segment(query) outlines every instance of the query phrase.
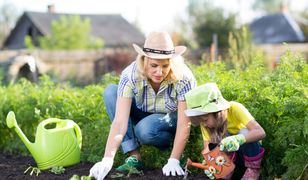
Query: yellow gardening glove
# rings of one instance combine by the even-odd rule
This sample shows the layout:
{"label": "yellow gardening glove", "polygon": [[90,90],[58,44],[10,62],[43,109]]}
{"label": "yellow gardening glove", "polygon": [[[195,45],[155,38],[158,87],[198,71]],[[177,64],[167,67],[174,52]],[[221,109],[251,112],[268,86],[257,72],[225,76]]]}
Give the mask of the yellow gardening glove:
{"label": "yellow gardening glove", "polygon": [[227,152],[237,151],[239,149],[240,145],[244,144],[246,141],[245,136],[242,134],[237,135],[229,136],[223,139],[220,144],[220,150],[223,151],[229,151]]}

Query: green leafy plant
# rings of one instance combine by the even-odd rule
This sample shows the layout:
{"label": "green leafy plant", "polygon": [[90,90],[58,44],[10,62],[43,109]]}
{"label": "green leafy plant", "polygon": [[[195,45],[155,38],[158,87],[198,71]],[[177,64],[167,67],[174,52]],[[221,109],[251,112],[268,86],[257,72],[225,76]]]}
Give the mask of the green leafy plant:
{"label": "green leafy plant", "polygon": [[74,175],[68,180],[89,180],[94,179],[92,177],[88,176],[83,176],[79,177],[79,175]]}
{"label": "green leafy plant", "polygon": [[134,167],[130,167],[128,171],[127,177],[129,177],[134,174],[139,175],[144,175],[143,171],[141,170],[139,170]]}
{"label": "green leafy plant", "polygon": [[[192,65],[191,68],[199,84],[210,82],[216,82],[227,100],[240,102],[247,108],[264,129],[267,137],[261,141],[265,149],[265,154],[262,164],[262,179],[271,179],[275,178],[292,179],[300,178],[307,179],[307,169],[308,129],[307,100],[308,68],[307,61],[300,55],[287,52],[281,59],[276,69],[269,71],[263,66],[264,56],[252,56],[245,68],[229,69],[225,63],[220,61],[215,63],[203,64],[197,67]],[[115,84],[120,80],[118,76],[109,75],[104,76],[100,83],[83,87],[78,87],[67,84],[59,84],[52,81],[50,77],[43,76],[39,84],[34,84],[24,80],[20,80],[15,84],[7,85],[0,85],[1,100],[0,105],[0,120],[0,149],[7,152],[30,155],[25,146],[14,131],[7,128],[5,121],[7,113],[11,110],[15,112],[18,123],[29,140],[33,142],[38,123],[45,119],[52,117],[64,119],[72,119],[81,127],[83,138],[81,161],[87,161],[96,162],[101,160],[110,127],[110,121],[107,115],[103,99],[101,95],[105,88],[110,84]],[[162,152],[152,146],[142,146],[140,150],[144,158],[145,165],[150,168],[162,168],[169,156],[171,151]],[[190,136],[184,152],[183,157],[189,157],[201,162],[202,138],[199,128],[192,128]],[[125,156],[118,152],[115,158],[115,166],[123,163]]]}
{"label": "green leafy plant", "polygon": [[129,167],[128,171],[126,175],[123,173],[116,172],[118,173],[111,175],[110,176],[110,177],[115,179],[116,178],[122,178],[124,177],[128,178],[132,175],[144,175],[143,171],[141,170],[136,169],[138,168],[133,167]]}
{"label": "green leafy plant", "polygon": [[50,169],[50,173],[51,172],[55,174],[63,174],[65,172],[65,168],[62,166],[54,166]]}
{"label": "green leafy plant", "polygon": [[125,174],[121,173],[117,173],[109,176],[114,179],[119,178],[124,178],[125,176]]}

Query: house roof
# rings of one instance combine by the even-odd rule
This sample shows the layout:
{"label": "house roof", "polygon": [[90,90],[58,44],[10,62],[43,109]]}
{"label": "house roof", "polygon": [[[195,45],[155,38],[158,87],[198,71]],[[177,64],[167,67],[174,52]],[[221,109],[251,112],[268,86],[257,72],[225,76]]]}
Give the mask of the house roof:
{"label": "house roof", "polygon": [[251,33],[252,31],[253,42],[257,44],[273,44],[287,42],[303,42],[305,41],[305,37],[299,26],[293,18],[289,13],[277,13],[270,15],[264,16],[256,20],[251,23],[250,27]]}
{"label": "house roof", "polygon": [[49,35],[51,32],[51,22],[54,20],[58,20],[61,16],[65,16],[78,15],[83,19],[88,18],[91,23],[91,33],[93,36],[102,38],[105,42],[105,46],[110,47],[126,46],[130,46],[132,43],[143,44],[145,39],[144,35],[134,26],[131,24],[120,15],[118,14],[103,14],[97,15],[91,14],[67,14],[59,13],[37,12],[33,12],[27,11],[23,14],[28,17],[39,30],[41,34],[45,35]]}

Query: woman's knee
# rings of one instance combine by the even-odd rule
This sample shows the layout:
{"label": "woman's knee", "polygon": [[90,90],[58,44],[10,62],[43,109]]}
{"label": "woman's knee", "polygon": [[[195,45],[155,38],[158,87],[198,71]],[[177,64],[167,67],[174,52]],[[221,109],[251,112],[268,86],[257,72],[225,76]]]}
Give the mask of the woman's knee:
{"label": "woman's knee", "polygon": [[110,104],[115,104],[117,99],[117,88],[118,86],[113,84],[111,85],[110,85],[107,87],[103,93],[103,96],[106,106]]}
{"label": "woman's knee", "polygon": [[104,101],[107,113],[111,121],[113,121],[115,114],[116,109],[117,93],[117,85],[109,85],[105,90],[103,94]]}
{"label": "woman's knee", "polygon": [[149,128],[145,126],[143,126],[139,123],[135,126],[134,131],[134,132],[138,140],[141,144],[151,144],[152,142],[152,136],[153,136]]}
{"label": "woman's knee", "polygon": [[116,97],[117,95],[117,88],[118,86],[114,84],[110,84],[112,85],[107,86],[104,91],[103,94],[104,99],[106,99],[112,97]]}
{"label": "woman's knee", "polygon": [[159,148],[164,147],[162,148],[168,147],[168,146],[173,139],[175,135],[170,132],[162,130],[159,128],[156,127],[159,125],[155,124],[149,125],[149,123],[145,122],[139,122],[135,127],[134,132],[135,130],[135,135],[140,143],[140,144],[147,145],[151,145],[155,146]]}

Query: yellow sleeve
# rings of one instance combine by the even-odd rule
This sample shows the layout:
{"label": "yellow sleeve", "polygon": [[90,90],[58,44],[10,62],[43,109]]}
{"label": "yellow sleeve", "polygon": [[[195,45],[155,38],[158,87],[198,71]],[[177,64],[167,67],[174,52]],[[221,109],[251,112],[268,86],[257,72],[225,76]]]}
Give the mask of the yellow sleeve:
{"label": "yellow sleeve", "polygon": [[210,135],[207,128],[201,125],[200,126],[203,140],[206,141],[210,142]]}
{"label": "yellow sleeve", "polygon": [[232,102],[231,104],[231,108],[232,118],[233,119],[239,122],[236,122],[242,124],[246,126],[251,120],[254,120],[254,118],[246,108],[240,103],[236,102]]}

